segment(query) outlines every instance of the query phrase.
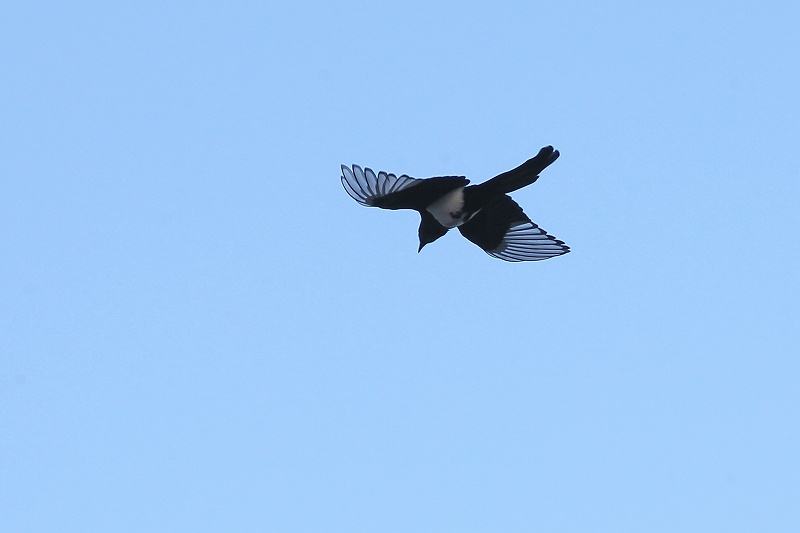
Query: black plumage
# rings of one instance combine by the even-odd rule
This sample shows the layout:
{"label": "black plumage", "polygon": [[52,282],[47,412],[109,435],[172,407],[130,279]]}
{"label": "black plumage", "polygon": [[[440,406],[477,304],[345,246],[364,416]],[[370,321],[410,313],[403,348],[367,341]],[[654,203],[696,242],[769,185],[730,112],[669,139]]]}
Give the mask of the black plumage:
{"label": "black plumage", "polygon": [[457,227],[463,236],[480,247],[490,255],[508,261],[531,261],[547,259],[570,252],[569,247],[537,226],[507,194],[536,182],[542,171],[559,157],[559,152],[546,145],[534,158],[479,185],[469,185],[469,180],[461,175],[420,179],[403,175],[399,177],[385,172],[376,173],[369,168],[363,169],[357,165],[350,167],[342,165],[342,184],[349,195],[362,205],[391,209],[412,209],[420,212],[421,220],[419,228],[420,251],[427,244],[446,234],[449,229]]}

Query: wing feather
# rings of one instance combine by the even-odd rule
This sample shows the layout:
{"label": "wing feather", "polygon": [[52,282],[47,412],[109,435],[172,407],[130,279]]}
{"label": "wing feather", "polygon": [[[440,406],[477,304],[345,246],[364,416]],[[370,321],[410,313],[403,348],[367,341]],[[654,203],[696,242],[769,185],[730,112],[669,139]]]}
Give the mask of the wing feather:
{"label": "wing feather", "polygon": [[360,204],[366,206],[376,206],[379,199],[391,194],[419,184],[424,181],[404,175],[398,177],[394,174],[381,171],[377,174],[370,168],[363,169],[358,165],[349,166],[341,165],[342,173],[341,181],[347,193]]}
{"label": "wing feather", "polygon": [[570,252],[568,247],[562,241],[545,232],[529,219],[518,205],[508,195],[502,195],[482,209],[466,223],[458,227],[463,236],[480,247],[490,256],[511,262],[543,260]]}
{"label": "wing feather", "polygon": [[570,248],[560,240],[547,233],[531,221],[519,223],[510,227],[497,247],[486,252],[490,255],[503,260],[515,262],[522,261],[534,261],[547,259],[568,253]]}
{"label": "wing feather", "polygon": [[469,180],[462,176],[450,176],[420,179],[404,175],[399,176],[382,171],[376,174],[372,169],[353,165],[349,167],[342,165],[342,174],[341,181],[347,193],[361,205],[378,207],[386,209],[413,209],[420,210],[425,208],[438,198],[450,191],[468,184]]}

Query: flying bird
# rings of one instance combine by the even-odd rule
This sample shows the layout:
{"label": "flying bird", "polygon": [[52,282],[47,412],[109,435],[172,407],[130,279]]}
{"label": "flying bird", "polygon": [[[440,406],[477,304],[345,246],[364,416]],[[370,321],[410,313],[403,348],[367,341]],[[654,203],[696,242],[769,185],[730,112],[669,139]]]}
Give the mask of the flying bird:
{"label": "flying bird", "polygon": [[569,247],[537,226],[508,194],[535,182],[542,171],[559,157],[560,153],[551,146],[546,146],[535,156],[516,168],[498,175],[479,185],[469,185],[469,180],[462,176],[435,177],[422,179],[382,172],[376,173],[370,168],[341,166],[342,174],[341,181],[347,193],[361,205],[389,209],[413,209],[421,214],[418,251],[456,227],[464,237],[478,246],[491,256],[510,262],[542,260],[569,253]]}

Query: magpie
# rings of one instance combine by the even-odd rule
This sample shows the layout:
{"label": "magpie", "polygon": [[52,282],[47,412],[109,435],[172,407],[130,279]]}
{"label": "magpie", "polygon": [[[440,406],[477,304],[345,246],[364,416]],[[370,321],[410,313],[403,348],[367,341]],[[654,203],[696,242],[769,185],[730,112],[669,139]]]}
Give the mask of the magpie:
{"label": "magpie", "polygon": [[369,168],[341,166],[342,174],[341,181],[347,193],[361,205],[389,209],[413,209],[421,214],[418,253],[426,245],[445,235],[451,229],[456,227],[464,237],[478,246],[491,256],[510,262],[543,260],[568,253],[570,249],[563,242],[548,234],[531,221],[521,208],[508,194],[535,182],[542,171],[559,157],[560,153],[551,146],[546,146],[535,156],[516,168],[498,175],[479,185],[468,185],[469,180],[462,176],[449,176],[420,179],[403,175],[399,176],[381,171],[377,174]]}

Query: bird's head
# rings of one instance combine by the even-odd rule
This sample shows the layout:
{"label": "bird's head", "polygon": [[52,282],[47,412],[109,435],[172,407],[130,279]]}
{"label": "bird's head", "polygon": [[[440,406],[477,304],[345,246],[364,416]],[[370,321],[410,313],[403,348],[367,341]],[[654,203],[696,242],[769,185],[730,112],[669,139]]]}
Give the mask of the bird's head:
{"label": "bird's head", "polygon": [[418,249],[418,253],[426,245],[433,242],[447,233],[448,229],[443,226],[427,211],[422,211],[422,219],[419,228],[419,238],[420,244]]}

